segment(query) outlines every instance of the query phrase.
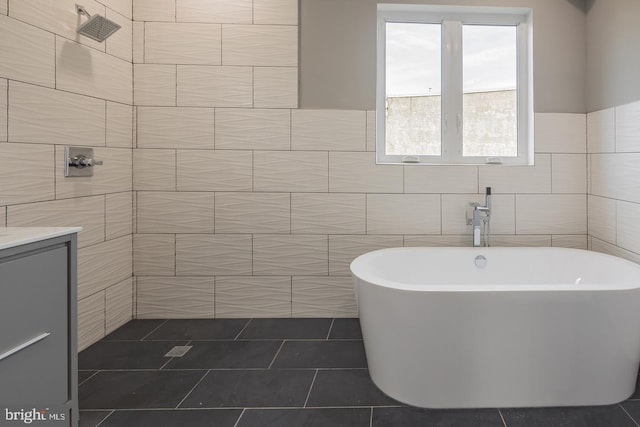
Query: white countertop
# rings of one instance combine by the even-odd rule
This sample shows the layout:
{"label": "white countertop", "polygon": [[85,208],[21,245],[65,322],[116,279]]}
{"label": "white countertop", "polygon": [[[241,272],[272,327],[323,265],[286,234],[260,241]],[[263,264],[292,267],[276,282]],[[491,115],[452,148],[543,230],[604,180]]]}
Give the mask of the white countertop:
{"label": "white countertop", "polygon": [[5,228],[0,228],[0,250],[40,241],[52,238],[66,235],[82,231],[82,227],[9,227]]}

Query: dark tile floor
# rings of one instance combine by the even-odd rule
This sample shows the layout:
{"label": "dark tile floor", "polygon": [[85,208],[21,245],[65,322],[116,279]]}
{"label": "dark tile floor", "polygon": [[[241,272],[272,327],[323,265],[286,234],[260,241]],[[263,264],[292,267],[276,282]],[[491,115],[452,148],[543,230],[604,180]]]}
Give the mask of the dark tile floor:
{"label": "dark tile floor", "polygon": [[[637,427],[640,420],[640,389],[628,400],[618,405],[592,407],[446,410],[434,410],[409,407],[393,400],[378,390],[369,377],[358,319],[216,319],[209,320],[133,320],[81,353],[79,359],[80,427],[108,426],[162,427],[185,426],[243,427],[298,426],[321,427],[443,427],[447,426],[474,427]],[[183,357],[164,357],[171,348],[184,345],[193,346]]]}

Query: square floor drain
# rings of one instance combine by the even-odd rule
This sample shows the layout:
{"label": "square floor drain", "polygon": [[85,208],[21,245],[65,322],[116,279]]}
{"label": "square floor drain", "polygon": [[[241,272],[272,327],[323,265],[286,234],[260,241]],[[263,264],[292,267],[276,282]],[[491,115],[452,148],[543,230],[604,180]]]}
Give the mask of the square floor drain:
{"label": "square floor drain", "polygon": [[164,357],[182,357],[193,347],[191,346],[175,346],[167,353],[166,353]]}

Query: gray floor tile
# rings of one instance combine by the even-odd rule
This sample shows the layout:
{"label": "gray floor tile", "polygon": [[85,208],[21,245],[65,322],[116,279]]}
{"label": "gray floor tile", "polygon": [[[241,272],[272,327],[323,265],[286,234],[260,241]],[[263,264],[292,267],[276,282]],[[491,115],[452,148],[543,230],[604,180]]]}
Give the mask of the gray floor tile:
{"label": "gray floor tile", "polygon": [[136,341],[99,341],[78,354],[78,367],[83,370],[136,369],[158,369],[171,359],[164,356],[171,348],[177,345],[185,344],[186,342],[167,341],[163,342],[158,341],[154,342]]}
{"label": "gray floor tile", "polygon": [[[440,427],[505,427],[497,409],[470,409],[466,410],[450,409],[425,409],[410,407],[404,407],[400,408],[373,408],[372,427],[415,427],[419,426]],[[546,427],[553,427],[551,424]]]}
{"label": "gray floor tile", "polygon": [[333,323],[329,337],[329,339],[362,339],[362,335],[361,330],[360,323],[358,318],[336,318]]}
{"label": "gray floor tile", "polygon": [[101,371],[79,387],[79,403],[80,409],[126,409],[149,408],[175,408],[204,375],[207,371]]}
{"label": "gray floor tile", "polygon": [[184,408],[248,407],[292,407],[303,406],[313,379],[314,370],[214,370],[209,373],[180,406]]}
{"label": "gray floor tile", "polygon": [[622,409],[619,405],[608,405],[606,406],[568,407],[540,408],[525,408],[501,409],[503,416],[508,427],[549,427],[553,426],[572,427],[636,427],[636,425],[632,420]]}
{"label": "gray floor tile", "polygon": [[319,370],[314,382],[307,405],[309,407],[362,406],[374,406],[403,405],[389,397],[379,390],[372,381],[366,369],[337,369],[335,370]]}
{"label": "gray floor tile", "polygon": [[190,344],[192,347],[186,355],[180,358],[174,358],[166,367],[166,369],[211,369],[234,368],[268,368],[282,343],[281,341],[195,341]]}
{"label": "gray floor tile", "polygon": [[150,333],[166,321],[162,319],[159,320],[155,319],[144,319],[140,320],[132,320],[127,323],[103,338],[103,341],[118,340],[141,340]]}
{"label": "gray floor tile", "polygon": [[332,319],[322,318],[323,319],[311,318],[295,318],[291,319],[284,318],[280,319],[252,319],[238,339],[326,339],[331,325]]}
{"label": "gray floor tile", "polygon": [[153,332],[144,340],[211,340],[228,339],[232,340],[239,334],[249,321],[249,319],[171,319]]}
{"label": "gray floor tile", "polygon": [[330,341],[286,341],[278,355],[274,363],[273,367],[284,368],[366,368],[367,366],[363,343],[361,340],[348,340]]}
{"label": "gray floor tile", "polygon": [[339,408],[337,409],[253,409],[246,410],[240,419],[237,427],[351,427],[369,427],[370,423],[370,415],[371,409],[367,408]]}
{"label": "gray floor tile", "polygon": [[122,427],[126,426],[137,427],[234,427],[236,422],[242,411],[239,409],[218,409],[214,410],[147,410],[125,411],[116,411],[99,427]]}

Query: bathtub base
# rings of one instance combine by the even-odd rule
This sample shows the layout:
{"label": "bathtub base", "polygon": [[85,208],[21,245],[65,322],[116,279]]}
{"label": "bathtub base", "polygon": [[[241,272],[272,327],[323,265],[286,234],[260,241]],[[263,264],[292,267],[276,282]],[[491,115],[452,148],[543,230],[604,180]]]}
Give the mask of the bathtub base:
{"label": "bathtub base", "polygon": [[607,293],[599,292],[495,292],[476,293],[442,292],[417,294],[413,292],[376,286],[356,279],[361,324],[370,373],[375,384],[390,397],[414,406],[433,408],[478,408],[606,405],[626,400],[634,391],[638,372],[640,336],[637,332],[640,316],[636,301],[640,300],[640,290],[634,289]]}

